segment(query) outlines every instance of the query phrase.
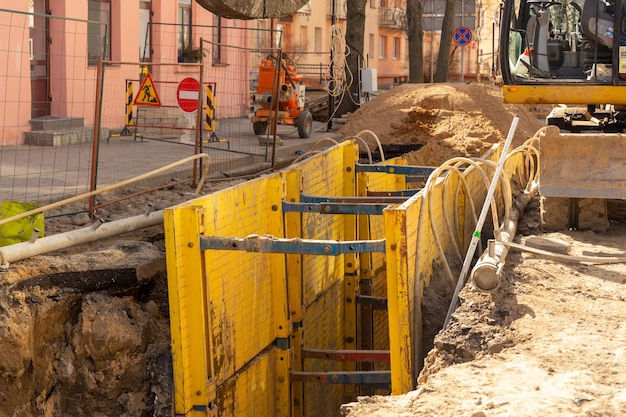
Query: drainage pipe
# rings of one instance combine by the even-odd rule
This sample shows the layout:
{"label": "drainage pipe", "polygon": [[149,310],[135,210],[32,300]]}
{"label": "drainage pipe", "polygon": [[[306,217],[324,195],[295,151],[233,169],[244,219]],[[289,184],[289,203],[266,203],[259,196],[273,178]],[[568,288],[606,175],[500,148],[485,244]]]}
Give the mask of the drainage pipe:
{"label": "drainage pipe", "polygon": [[522,192],[516,199],[510,216],[504,219],[498,240],[490,240],[487,249],[480,257],[473,269],[470,276],[473,284],[475,288],[484,293],[491,293],[495,291],[499,288],[501,281],[501,274],[509,248],[507,244],[513,240],[516,234],[518,222],[528,203],[538,192],[539,188],[537,182],[533,182],[530,190]]}
{"label": "drainage pipe", "polygon": [[163,223],[163,210],[153,212],[106,223],[98,221],[87,227],[71,231],[20,243],[14,244],[0,248],[0,265],[3,268],[8,268],[8,264],[35,256],[64,249],[82,244],[88,243],[145,228],[158,225]]}

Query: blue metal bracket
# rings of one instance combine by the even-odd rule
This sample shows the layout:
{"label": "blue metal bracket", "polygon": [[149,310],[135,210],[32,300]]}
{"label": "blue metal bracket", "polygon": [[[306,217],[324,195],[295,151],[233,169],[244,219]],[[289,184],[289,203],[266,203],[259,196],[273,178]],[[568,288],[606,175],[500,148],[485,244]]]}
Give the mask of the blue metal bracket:
{"label": "blue metal bracket", "polygon": [[347,241],[305,239],[297,238],[278,238],[271,236],[252,235],[246,238],[204,236],[200,236],[200,248],[203,250],[235,250],[251,252],[268,253],[280,253],[335,256],[346,253],[353,253],[386,252],[385,239],[375,240]]}
{"label": "blue metal bracket", "polygon": [[355,299],[357,304],[364,304],[371,305],[373,309],[380,310],[386,310],[388,307],[388,302],[387,298],[378,297],[362,295],[357,294]]}
{"label": "blue metal bracket", "polygon": [[404,197],[408,198],[418,193],[422,189],[404,189],[406,190],[383,191],[367,191],[367,197]]}
{"label": "blue metal bracket", "polygon": [[305,213],[307,212],[325,214],[347,214],[382,215],[383,209],[392,204],[401,204],[409,197],[397,196],[390,196],[386,195],[366,197],[330,197],[312,196],[301,193],[300,202],[289,202],[283,201],[282,206],[283,212],[298,212]]}
{"label": "blue metal bracket", "polygon": [[290,371],[290,381],[311,382],[316,382],[332,384],[360,384],[389,385],[391,382],[391,371],[359,371],[337,372],[310,372]]}
{"label": "blue metal bracket", "polygon": [[393,174],[417,176],[427,178],[437,167],[418,166],[402,165],[379,165],[355,164],[355,172],[375,172]]}
{"label": "blue metal bracket", "polygon": [[287,350],[289,349],[289,345],[288,338],[276,338],[275,340],[275,344],[278,349],[283,350]]}
{"label": "blue metal bracket", "polygon": [[283,201],[282,206],[283,212],[317,213],[324,214],[345,214],[368,215],[381,215],[383,211],[389,204],[359,204],[359,205],[335,203],[292,203]]}

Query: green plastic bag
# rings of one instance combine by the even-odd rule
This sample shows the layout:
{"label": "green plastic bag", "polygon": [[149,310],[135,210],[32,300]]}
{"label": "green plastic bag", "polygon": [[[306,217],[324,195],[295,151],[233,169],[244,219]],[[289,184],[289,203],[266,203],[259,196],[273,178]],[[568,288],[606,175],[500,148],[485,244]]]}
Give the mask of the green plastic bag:
{"label": "green plastic bag", "polygon": [[[38,213],[0,225],[0,247],[22,242],[29,241],[34,234],[38,237],[44,237],[44,213]],[[35,204],[23,203],[12,201],[2,201],[0,204],[0,218],[2,220],[39,208]]]}

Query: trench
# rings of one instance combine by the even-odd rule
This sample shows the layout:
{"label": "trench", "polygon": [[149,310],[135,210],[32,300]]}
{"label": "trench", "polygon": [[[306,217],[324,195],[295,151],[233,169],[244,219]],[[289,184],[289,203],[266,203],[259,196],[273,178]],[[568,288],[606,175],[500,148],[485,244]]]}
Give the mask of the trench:
{"label": "trench", "polygon": [[173,384],[166,277],[164,268],[152,268],[154,272],[148,276],[139,268],[115,266],[103,269],[42,273],[38,268],[20,267],[19,274],[24,277],[10,287],[5,284],[0,288],[0,380],[0,416],[61,415],[84,416],[162,416],[171,414]]}
{"label": "trench", "polygon": [[[36,269],[19,271],[25,278],[10,287],[5,286],[0,304],[0,349],[4,352],[0,361],[0,415],[147,416],[171,415],[173,382],[168,313],[167,280],[164,268],[147,277],[139,275],[137,267],[114,268],[40,274]],[[453,290],[443,279],[434,281],[425,291],[423,306],[424,315],[423,340],[426,353],[432,346],[432,340],[442,326]]]}

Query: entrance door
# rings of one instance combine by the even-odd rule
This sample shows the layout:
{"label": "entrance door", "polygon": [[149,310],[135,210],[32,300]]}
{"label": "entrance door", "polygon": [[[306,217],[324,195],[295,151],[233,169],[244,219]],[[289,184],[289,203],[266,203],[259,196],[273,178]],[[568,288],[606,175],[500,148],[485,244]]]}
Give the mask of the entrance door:
{"label": "entrance door", "polygon": [[30,58],[31,88],[31,118],[46,116],[50,115],[49,72],[48,74],[49,62],[49,49],[47,40],[49,36],[48,29],[48,20],[45,16],[47,11],[47,0],[29,0],[29,8],[31,13],[35,13],[30,18],[29,24]]}

